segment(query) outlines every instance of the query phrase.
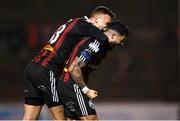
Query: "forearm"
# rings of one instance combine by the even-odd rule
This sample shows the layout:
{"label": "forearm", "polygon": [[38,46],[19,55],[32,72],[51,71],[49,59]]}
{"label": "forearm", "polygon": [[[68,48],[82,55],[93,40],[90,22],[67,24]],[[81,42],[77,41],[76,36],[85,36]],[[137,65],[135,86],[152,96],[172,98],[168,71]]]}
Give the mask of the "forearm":
{"label": "forearm", "polygon": [[75,58],[75,60],[71,65],[69,68],[69,73],[70,71],[71,76],[79,87],[81,88],[84,93],[86,93],[89,89],[86,85],[85,83],[81,69],[81,68],[85,66],[85,63],[80,60],[79,58]]}
{"label": "forearm", "polygon": [[85,94],[91,99],[95,98],[96,96],[97,98],[97,91],[90,89],[86,86],[83,76],[81,69],[83,66],[84,68],[86,64],[78,58],[75,58],[74,62],[70,65],[69,70],[70,73],[72,78],[73,78],[77,85],[79,85],[79,86],[82,90],[84,94]]}
{"label": "forearm", "polygon": [[74,80],[79,87],[81,88],[85,95],[88,91],[89,91],[89,89],[86,85],[84,81],[83,76],[81,70],[82,69],[78,66],[75,66],[71,72],[71,75]]}
{"label": "forearm", "polygon": [[72,71],[71,69],[71,75],[74,80],[79,86],[81,89],[85,87],[86,85],[84,81],[83,76],[81,70],[78,66],[75,65],[73,69]]}

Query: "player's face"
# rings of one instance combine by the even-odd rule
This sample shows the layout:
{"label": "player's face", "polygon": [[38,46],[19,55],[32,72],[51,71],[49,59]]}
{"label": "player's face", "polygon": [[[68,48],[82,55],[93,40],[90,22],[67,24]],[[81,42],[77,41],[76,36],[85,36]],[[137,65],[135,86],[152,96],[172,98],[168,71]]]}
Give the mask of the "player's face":
{"label": "player's face", "polygon": [[102,29],[108,26],[106,25],[111,22],[111,17],[107,14],[100,14],[96,16],[95,23],[94,24],[97,28]]}
{"label": "player's face", "polygon": [[109,29],[108,32],[109,33],[108,38],[110,43],[115,45],[119,45],[120,43],[122,46],[125,39],[125,36],[123,35],[121,35],[117,32],[113,30]]}
{"label": "player's face", "polygon": [[125,36],[123,35],[117,35],[115,41],[114,42],[119,45],[119,44],[123,45],[124,44]]}

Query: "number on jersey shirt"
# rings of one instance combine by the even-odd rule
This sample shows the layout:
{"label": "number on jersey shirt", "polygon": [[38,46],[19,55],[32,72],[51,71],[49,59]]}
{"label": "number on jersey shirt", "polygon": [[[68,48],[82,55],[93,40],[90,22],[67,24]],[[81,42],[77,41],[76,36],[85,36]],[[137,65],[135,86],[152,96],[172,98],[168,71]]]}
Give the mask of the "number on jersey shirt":
{"label": "number on jersey shirt", "polygon": [[55,43],[58,39],[61,33],[65,30],[66,26],[65,24],[61,26],[58,28],[58,29],[53,35],[49,41],[50,43],[51,44]]}

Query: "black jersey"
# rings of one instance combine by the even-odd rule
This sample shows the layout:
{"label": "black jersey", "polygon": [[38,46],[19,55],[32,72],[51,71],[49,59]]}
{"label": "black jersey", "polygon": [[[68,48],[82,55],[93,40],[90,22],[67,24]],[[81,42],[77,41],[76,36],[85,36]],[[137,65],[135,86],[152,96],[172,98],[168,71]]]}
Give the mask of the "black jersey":
{"label": "black jersey", "polygon": [[87,17],[81,17],[83,18],[79,18],[71,19],[57,29],[51,38],[46,44],[41,51],[37,54],[33,60],[33,62],[39,63],[43,66],[55,71],[55,73],[59,71],[59,69],[63,68],[65,63],[69,56],[72,50],[78,42],[82,40],[82,38],[87,36],[91,36],[99,40],[100,41],[104,42],[108,41],[106,36],[104,35],[102,31],[94,26],[88,21]]}
{"label": "black jersey", "polygon": [[[88,79],[89,73],[95,69],[98,64],[100,64],[105,57],[108,51],[112,49],[108,41],[106,43],[102,43],[101,41],[94,39],[96,38],[89,37],[87,38],[86,38],[82,41],[78,43],[71,54],[71,55],[67,62],[66,67],[67,69],[71,65],[75,58],[75,57],[79,57],[82,61],[86,63],[86,66],[82,68],[82,73],[85,81],[89,80]],[[69,73],[65,73],[64,77],[64,81],[68,81],[70,77]]]}

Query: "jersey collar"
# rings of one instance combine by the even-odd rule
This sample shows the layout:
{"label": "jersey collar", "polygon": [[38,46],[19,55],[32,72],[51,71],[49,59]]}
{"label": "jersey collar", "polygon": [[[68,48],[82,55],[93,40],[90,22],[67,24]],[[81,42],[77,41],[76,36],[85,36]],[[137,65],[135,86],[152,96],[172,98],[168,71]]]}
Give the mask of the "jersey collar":
{"label": "jersey collar", "polygon": [[86,16],[83,17],[85,18],[87,22],[90,22],[90,19]]}

